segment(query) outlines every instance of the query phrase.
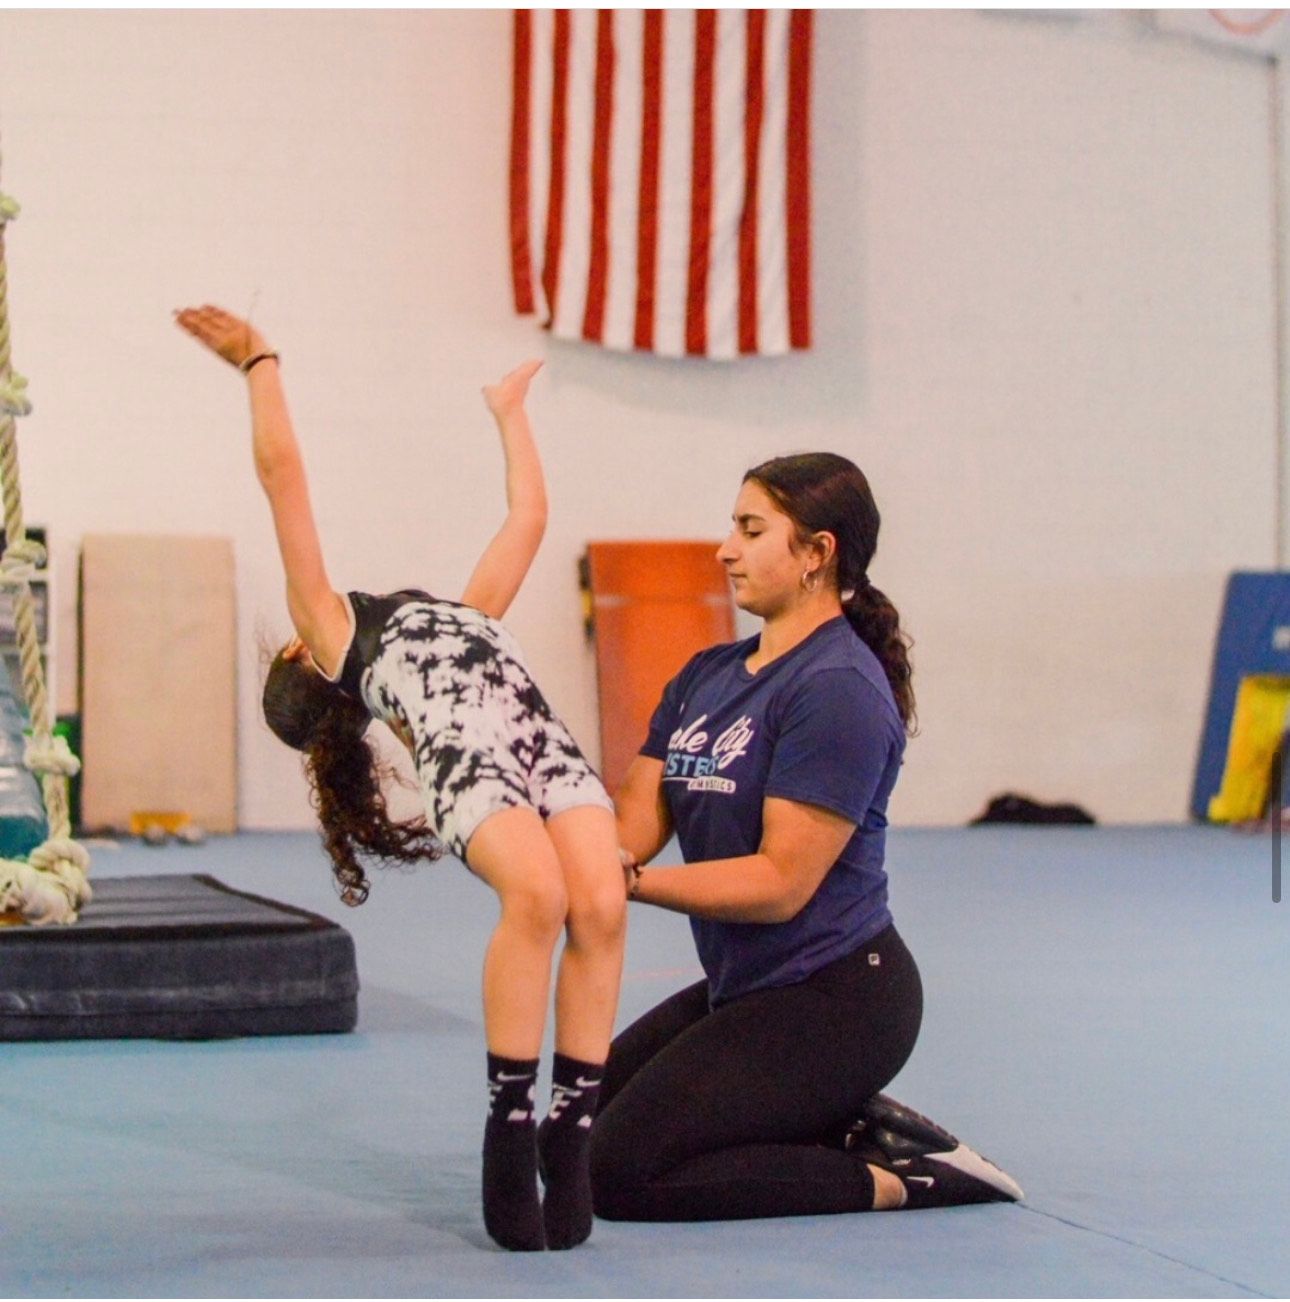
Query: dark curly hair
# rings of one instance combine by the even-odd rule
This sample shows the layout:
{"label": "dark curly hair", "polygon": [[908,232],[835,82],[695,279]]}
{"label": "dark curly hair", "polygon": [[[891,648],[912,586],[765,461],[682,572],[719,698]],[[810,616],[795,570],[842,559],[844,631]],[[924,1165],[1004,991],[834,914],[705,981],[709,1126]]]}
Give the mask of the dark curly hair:
{"label": "dark curly hair", "polygon": [[281,650],[272,658],[264,683],[262,702],[266,724],[281,741],[304,754],[311,795],[342,902],[353,907],[365,902],[371,886],[359,858],[359,851],[383,860],[407,864],[439,857],[445,852],[422,818],[397,823],[389,818],[382,782],[392,776],[365,738],[371,718],[364,704],[350,697],[301,660],[286,661]]}
{"label": "dark curly hair", "polygon": [[773,458],[747,471],[743,479],[760,485],[797,526],[798,541],[805,545],[816,532],[829,531],[837,540],[836,566],[826,580],[838,589],[844,614],[857,634],[876,655],[887,676],[902,722],[911,736],[917,728],[909,649],[914,643],[900,627],[899,614],[890,600],[869,581],[867,570],[875,553],[881,517],[866,477],[854,463],[834,453],[809,453]]}

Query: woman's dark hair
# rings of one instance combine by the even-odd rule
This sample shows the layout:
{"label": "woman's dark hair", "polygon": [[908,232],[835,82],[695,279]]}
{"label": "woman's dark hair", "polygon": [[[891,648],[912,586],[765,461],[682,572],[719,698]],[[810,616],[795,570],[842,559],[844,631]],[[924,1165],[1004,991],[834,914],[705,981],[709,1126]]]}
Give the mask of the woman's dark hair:
{"label": "woman's dark hair", "polygon": [[351,907],[364,903],[371,887],[357,854],[361,851],[385,860],[407,863],[440,857],[445,851],[420,818],[401,823],[390,820],[381,781],[389,775],[365,738],[371,718],[363,703],[350,697],[301,660],[286,661],[281,650],[272,659],[265,679],[262,702],[265,721],[280,741],[304,754],[311,794],[342,901]]}
{"label": "woman's dark hair", "polygon": [[882,664],[903,723],[911,735],[916,729],[915,699],[912,687],[912,669],[908,654],[912,641],[901,629],[898,612],[889,599],[869,582],[867,571],[876,549],[881,518],[868,482],[858,467],[846,458],[832,453],[811,453],[773,458],[747,471],[743,482],[756,482],[795,523],[799,543],[806,545],[814,533],[828,531],[837,539],[836,572],[828,581],[836,583],[846,618]]}

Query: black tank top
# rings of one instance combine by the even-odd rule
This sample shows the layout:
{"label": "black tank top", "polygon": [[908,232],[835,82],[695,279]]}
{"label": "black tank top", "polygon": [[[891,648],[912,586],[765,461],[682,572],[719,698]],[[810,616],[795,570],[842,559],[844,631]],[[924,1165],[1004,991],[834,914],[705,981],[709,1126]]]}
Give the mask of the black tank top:
{"label": "black tank top", "polygon": [[361,683],[363,672],[376,658],[380,650],[382,634],[389,620],[399,608],[411,602],[438,600],[426,592],[416,589],[406,589],[382,596],[353,591],[347,594],[353,610],[355,625],[354,631],[337,683],[343,692],[361,701]]}

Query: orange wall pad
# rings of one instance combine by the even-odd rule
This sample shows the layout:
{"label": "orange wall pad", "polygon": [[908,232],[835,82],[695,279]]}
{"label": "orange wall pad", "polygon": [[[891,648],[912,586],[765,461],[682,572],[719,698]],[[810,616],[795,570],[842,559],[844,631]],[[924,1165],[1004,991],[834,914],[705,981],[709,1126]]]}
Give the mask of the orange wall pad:
{"label": "orange wall pad", "polygon": [[673,541],[589,542],[584,578],[590,593],[592,630],[595,646],[602,749],[601,774],[611,794],[616,790],[647,734],[650,717],[668,680],[699,650],[734,638],[734,614],[728,581],[716,557],[719,541]]}

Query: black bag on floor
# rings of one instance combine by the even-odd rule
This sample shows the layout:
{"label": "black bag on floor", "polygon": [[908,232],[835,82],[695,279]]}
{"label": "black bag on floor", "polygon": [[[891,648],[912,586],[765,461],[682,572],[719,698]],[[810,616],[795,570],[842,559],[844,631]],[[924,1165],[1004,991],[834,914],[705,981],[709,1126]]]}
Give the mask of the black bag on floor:
{"label": "black bag on floor", "polygon": [[969,825],[992,823],[1058,824],[1092,825],[1097,821],[1080,806],[1068,803],[1044,804],[1019,794],[1009,792],[991,799],[985,811],[971,821]]}

